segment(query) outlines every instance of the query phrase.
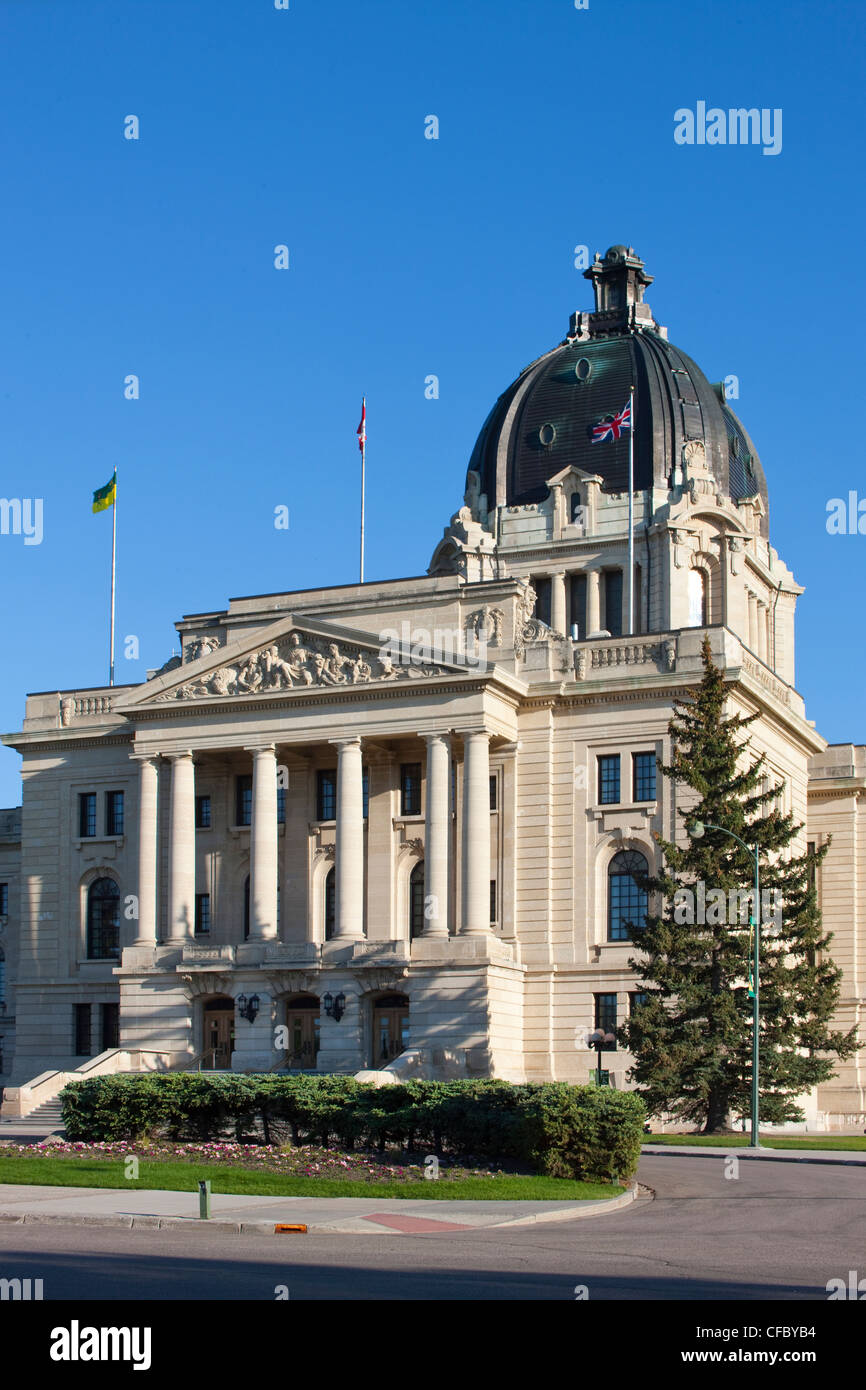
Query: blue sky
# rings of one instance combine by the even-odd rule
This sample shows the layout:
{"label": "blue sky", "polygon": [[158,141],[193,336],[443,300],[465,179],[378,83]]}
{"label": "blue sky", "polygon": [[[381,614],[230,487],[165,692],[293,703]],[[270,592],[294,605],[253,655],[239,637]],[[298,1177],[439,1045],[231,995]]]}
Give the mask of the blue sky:
{"label": "blue sky", "polygon": [[[288,12],[255,0],[0,0],[0,494],[45,500],[42,544],[0,535],[4,652],[0,728],[20,729],[25,692],[105,682],[111,514],[91,515],[90,496],[118,468],[118,681],[136,681],[174,651],[176,616],[225,606],[231,596],[353,581],[357,576],[358,417],[361,393],[368,395],[368,579],[422,573],[461,494],[471,445],[494,399],[526,363],[563,338],[571,310],[591,307],[591,289],[572,262],[575,245],[633,244],[657,280],[646,297],[672,337],[715,381],[733,372],[741,381],[737,408],[758,447],[770,484],[772,541],[806,589],[798,614],[797,684],[825,738],[865,742],[866,656],[848,620],[861,598],[866,536],[828,536],[826,501],[866,486],[863,464],[863,242],[864,8],[854,4],[593,0],[579,12],[571,0],[367,0],[292,0]],[[680,147],[673,142],[675,109],[706,104],[783,109],[783,152],[772,158],[756,147]],[[0,750],[0,806],[20,802],[19,757]],[[141,660],[122,658],[125,635],[139,637]],[[140,376],[140,400],[124,400],[124,377]],[[289,246],[290,270],[274,270],[274,246]],[[139,116],[140,140],[123,139],[124,117]],[[289,531],[274,530],[273,509],[289,507]],[[423,138],[428,114],[440,118],[439,141]],[[424,399],[427,375],[440,377],[439,400]]]}

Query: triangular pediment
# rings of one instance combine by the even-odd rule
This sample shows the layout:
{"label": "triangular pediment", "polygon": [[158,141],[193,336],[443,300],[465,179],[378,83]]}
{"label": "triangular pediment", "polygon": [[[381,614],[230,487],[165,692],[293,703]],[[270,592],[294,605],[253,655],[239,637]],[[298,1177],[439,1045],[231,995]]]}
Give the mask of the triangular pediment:
{"label": "triangular pediment", "polygon": [[117,713],[153,704],[275,695],[315,689],[331,691],[478,672],[480,663],[455,655],[453,660],[441,660],[441,653],[416,642],[401,641],[393,628],[382,635],[301,616],[283,615],[275,622],[217,646],[136,688],[116,704]]}

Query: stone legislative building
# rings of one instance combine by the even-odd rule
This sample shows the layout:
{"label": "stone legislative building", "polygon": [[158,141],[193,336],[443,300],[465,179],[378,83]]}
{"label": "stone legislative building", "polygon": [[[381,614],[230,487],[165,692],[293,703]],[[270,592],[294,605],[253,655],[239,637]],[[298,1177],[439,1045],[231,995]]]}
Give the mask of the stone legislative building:
{"label": "stone legislative building", "polygon": [[[596,1062],[586,1034],[622,1023],[637,989],[627,925],[647,910],[635,873],[656,864],[653,831],[673,838],[679,825],[677,793],[655,768],[667,754],[672,702],[698,685],[704,633],[731,686],[731,710],[760,713],[751,735],[808,841],[834,840],[819,875],[822,906],[844,976],[837,1026],[866,1025],[866,747],[826,745],[795,687],[795,607],[802,590],[770,542],[768,489],[755,447],[719,387],[670,341],[643,297],[652,280],[631,248],[614,246],[585,272],[595,292],[595,311],[574,314],[566,339],[525,368],[494,404],[470,457],[465,493],[422,576],[246,597],[177,622],[182,652],[140,684],[30,694],[22,729],[3,740],[23,755],[23,807],[0,812],[0,1048],[5,1116],[25,1115],[55,1096],[69,1076],[154,1068],[295,1069],[356,1073],[413,1052],[418,1073],[586,1082]],[[803,1100],[811,1128],[863,1127],[866,1115],[866,1052]],[[622,1088],[632,1059],[619,1048],[603,1056],[612,1084]],[[629,562],[629,399],[634,388],[632,569]]]}

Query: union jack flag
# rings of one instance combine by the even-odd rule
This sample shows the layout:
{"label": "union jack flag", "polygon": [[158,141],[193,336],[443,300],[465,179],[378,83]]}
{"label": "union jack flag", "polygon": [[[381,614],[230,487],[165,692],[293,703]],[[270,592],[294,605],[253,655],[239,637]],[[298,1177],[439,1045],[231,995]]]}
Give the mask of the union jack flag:
{"label": "union jack flag", "polygon": [[612,419],[607,419],[593,427],[591,442],[593,444],[609,440],[619,440],[622,430],[631,428],[631,401],[629,400],[621,412],[614,415]]}

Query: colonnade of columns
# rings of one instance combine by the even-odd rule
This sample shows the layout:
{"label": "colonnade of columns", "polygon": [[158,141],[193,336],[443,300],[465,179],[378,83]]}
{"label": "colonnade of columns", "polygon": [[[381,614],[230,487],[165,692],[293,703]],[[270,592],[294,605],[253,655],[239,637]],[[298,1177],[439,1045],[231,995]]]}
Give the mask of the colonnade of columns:
{"label": "colonnade of columns", "polygon": [[[588,635],[602,630],[602,580],[605,570],[599,567],[583,567],[572,572],[556,571],[546,576],[551,582],[550,626],[555,631],[566,635],[570,627],[568,616],[568,584],[571,579],[579,575],[586,578],[586,607],[585,630],[579,633],[580,640],[585,639]],[[628,570],[622,570],[623,580],[621,628],[623,634],[628,632]],[[636,581],[634,594],[635,628],[639,626],[637,616],[640,611],[641,596]]]}
{"label": "colonnade of columns", "polygon": [[[464,766],[461,853],[462,866],[457,929],[463,935],[490,934],[490,872],[489,733],[479,729],[463,732]],[[362,747],[360,736],[331,740],[338,757],[335,862],[336,912],[334,939],[358,940],[364,937],[364,841]],[[247,748],[253,758],[252,812],[250,830],[250,942],[277,940],[278,848],[277,767],[275,744]],[[426,734],[427,774],[425,822],[425,937],[449,936],[451,816],[451,744],[447,733]],[[195,778],[192,750],[168,753],[171,768],[168,871],[168,932],[164,944],[180,944],[193,940],[195,929]],[[138,910],[136,946],[155,946],[157,939],[158,798],[158,756],[141,756],[140,767],[138,843]]]}
{"label": "colonnade of columns", "polygon": [[769,664],[770,658],[770,613],[769,606],[760,600],[751,591],[747,591],[748,613],[748,640],[750,649],[762,660]]}

